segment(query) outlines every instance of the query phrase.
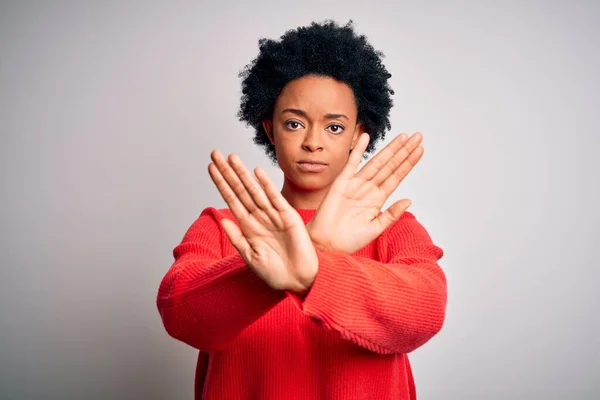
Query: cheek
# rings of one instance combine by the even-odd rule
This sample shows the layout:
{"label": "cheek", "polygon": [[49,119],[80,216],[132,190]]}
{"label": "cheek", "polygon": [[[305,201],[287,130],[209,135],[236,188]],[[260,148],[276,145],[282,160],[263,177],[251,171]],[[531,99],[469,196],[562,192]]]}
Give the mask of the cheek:
{"label": "cheek", "polygon": [[281,156],[282,159],[294,159],[298,153],[301,148],[302,144],[299,140],[299,138],[289,137],[289,135],[286,137],[281,137],[285,135],[280,135],[276,140],[274,145],[277,153]]}
{"label": "cheek", "polygon": [[337,145],[339,146],[334,153],[331,154],[332,163],[334,163],[338,166],[342,166],[343,167],[347,162],[349,158],[350,154],[350,145],[345,143]]}
{"label": "cheek", "polygon": [[278,161],[286,161],[289,157],[288,153],[289,153],[288,149],[286,149],[285,145],[280,144],[282,143],[278,143],[274,145],[277,158]]}

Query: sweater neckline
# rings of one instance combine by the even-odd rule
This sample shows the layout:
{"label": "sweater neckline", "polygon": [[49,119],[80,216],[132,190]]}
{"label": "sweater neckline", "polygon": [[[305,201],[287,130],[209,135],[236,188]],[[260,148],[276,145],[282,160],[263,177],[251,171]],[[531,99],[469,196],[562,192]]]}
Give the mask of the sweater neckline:
{"label": "sweater neckline", "polygon": [[316,209],[311,209],[297,208],[295,209],[302,218],[305,223],[309,222],[314,216],[316,212]]}
{"label": "sweater neckline", "polygon": [[[314,216],[316,213],[317,209],[295,208],[295,209],[301,217],[303,219],[304,223],[308,223]],[[231,218],[235,218],[229,208],[225,208],[221,209],[221,211],[226,213],[230,219]]]}

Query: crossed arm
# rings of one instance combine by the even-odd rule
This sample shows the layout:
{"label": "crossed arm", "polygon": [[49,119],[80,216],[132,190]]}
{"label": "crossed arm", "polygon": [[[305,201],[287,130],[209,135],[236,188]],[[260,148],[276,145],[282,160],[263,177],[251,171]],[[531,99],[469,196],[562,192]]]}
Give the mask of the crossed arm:
{"label": "crossed arm", "polygon": [[[307,225],[281,195],[263,171],[257,167],[254,179],[237,156],[231,155],[227,160],[218,152],[213,152],[209,173],[239,224],[225,218],[203,215],[197,222],[204,225],[202,229],[190,229],[183,242],[175,250],[176,262],[161,284],[158,303],[169,334],[201,350],[214,351],[223,348],[247,326],[288,295],[294,300],[299,309],[327,328],[337,330],[345,337],[364,347],[380,353],[408,352],[424,343],[441,328],[445,310],[445,278],[436,262],[442,254],[411,214],[405,211],[410,204],[406,199],[396,202],[384,212],[380,212],[381,206],[422,156],[421,137],[418,133],[409,138],[401,134],[357,173],[360,156],[368,144],[368,134],[361,137],[345,168],[336,180],[311,222]],[[391,227],[390,238],[395,234],[414,245],[401,246],[390,240],[388,247],[390,253],[386,263],[349,256]],[[212,239],[204,236],[219,231],[219,224],[239,254],[223,258],[216,250],[202,247]],[[246,301],[252,295],[252,306]]]}

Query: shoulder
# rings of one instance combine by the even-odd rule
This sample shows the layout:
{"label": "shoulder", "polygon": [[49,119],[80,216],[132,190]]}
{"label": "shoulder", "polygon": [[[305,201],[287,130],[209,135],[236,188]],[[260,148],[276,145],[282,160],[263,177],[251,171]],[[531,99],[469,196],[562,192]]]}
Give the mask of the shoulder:
{"label": "shoulder", "polygon": [[419,249],[427,252],[438,259],[442,257],[444,253],[443,250],[434,243],[430,235],[426,229],[412,212],[405,211],[398,220],[393,223],[380,235],[382,240],[388,248],[403,249]]}
{"label": "shoulder", "polygon": [[224,218],[236,220],[229,208],[206,207],[200,214],[199,218],[210,218],[218,222]]}
{"label": "shoulder", "polygon": [[231,219],[233,217],[229,209],[221,209],[213,207],[205,207],[189,227],[184,235],[183,242],[196,241],[200,240],[204,241],[211,238],[214,239],[219,239],[222,228],[220,221],[224,218],[228,218]]}
{"label": "shoulder", "polygon": [[415,215],[412,212],[406,211],[400,216],[400,218],[390,225],[382,234],[385,238],[390,238],[392,239],[398,236],[416,235],[423,236],[430,236],[422,224],[418,221]]}
{"label": "shoulder", "polygon": [[187,229],[178,245],[173,249],[173,254],[176,260],[187,255],[202,254],[209,254],[217,258],[222,252],[222,246],[223,238],[225,234],[221,225],[220,220],[227,217],[227,212],[223,210],[212,207],[207,207],[200,213]]}

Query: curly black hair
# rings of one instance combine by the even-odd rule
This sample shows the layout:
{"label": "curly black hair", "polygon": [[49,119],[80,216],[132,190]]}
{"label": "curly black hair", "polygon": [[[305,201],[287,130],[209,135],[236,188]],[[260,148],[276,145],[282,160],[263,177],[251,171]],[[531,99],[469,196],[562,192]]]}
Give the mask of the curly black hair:
{"label": "curly black hair", "polygon": [[353,29],[353,20],[349,21],[344,27],[329,19],[321,23],[313,22],[308,26],[299,27],[283,34],[278,41],[263,38],[259,40],[259,55],[239,73],[242,83],[242,94],[240,107],[237,115],[240,120],[255,129],[254,143],[262,147],[273,162],[276,162],[275,148],[269,139],[262,125],[262,120],[271,118],[275,103],[284,86],[291,81],[307,75],[327,76],[345,83],[353,90],[358,110],[358,122],[362,122],[366,131],[370,136],[370,141],[363,157],[373,151],[377,142],[385,137],[386,130],[390,129],[389,113],[393,103],[391,97],[394,93],[387,82],[391,75],[382,63],[383,53],[374,49],[368,42],[364,35],[357,35]]}

